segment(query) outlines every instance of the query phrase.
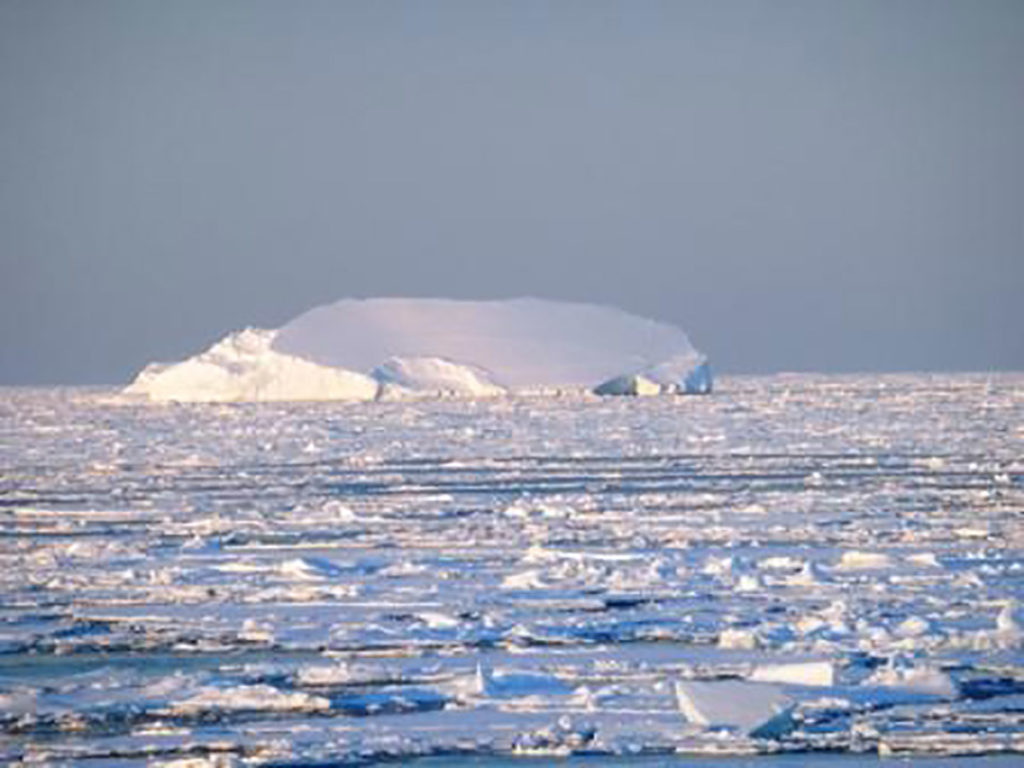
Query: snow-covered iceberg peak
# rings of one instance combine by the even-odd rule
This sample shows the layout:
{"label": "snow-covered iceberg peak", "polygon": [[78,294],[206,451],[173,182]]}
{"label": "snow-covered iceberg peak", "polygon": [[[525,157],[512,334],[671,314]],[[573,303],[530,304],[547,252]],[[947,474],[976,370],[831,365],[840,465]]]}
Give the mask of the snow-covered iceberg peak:
{"label": "snow-covered iceberg peak", "polygon": [[607,307],[528,298],[494,301],[383,298],[343,300],[305,312],[276,331],[247,330],[232,334],[200,355],[174,365],[149,365],[125,392],[158,400],[200,401],[366,399],[446,394],[476,397],[512,393],[572,390],[611,394],[707,393],[711,388],[710,369],[680,328]]}

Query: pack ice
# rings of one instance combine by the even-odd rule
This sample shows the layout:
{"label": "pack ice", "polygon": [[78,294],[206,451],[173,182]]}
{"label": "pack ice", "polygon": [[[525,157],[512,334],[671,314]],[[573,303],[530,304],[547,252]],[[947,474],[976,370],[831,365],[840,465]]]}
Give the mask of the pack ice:
{"label": "pack ice", "polygon": [[204,352],[177,364],[150,363],[123,392],[157,401],[205,402],[262,401],[372,400],[444,395],[477,396],[588,390],[600,395],[701,394],[710,392],[712,383],[709,365],[680,328],[607,307],[527,298],[491,301],[379,298],[343,300],[307,311],[277,330],[246,329],[229,335]]}

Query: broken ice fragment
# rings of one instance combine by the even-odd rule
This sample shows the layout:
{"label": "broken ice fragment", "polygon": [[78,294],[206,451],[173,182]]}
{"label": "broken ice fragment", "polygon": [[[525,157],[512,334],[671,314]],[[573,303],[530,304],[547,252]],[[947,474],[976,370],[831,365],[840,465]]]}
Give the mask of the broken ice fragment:
{"label": "broken ice fragment", "polygon": [[741,732],[754,738],[780,739],[795,728],[792,714],[795,704],[779,687],[771,684],[752,683],[728,680],[709,682],[681,681],[676,683],[676,698],[680,711],[689,722],[708,728],[725,728]]}
{"label": "broken ice fragment", "polygon": [[810,661],[793,663],[757,665],[750,676],[750,680],[760,682],[784,683],[809,686],[833,686],[835,681],[835,670],[833,664],[828,661]]}

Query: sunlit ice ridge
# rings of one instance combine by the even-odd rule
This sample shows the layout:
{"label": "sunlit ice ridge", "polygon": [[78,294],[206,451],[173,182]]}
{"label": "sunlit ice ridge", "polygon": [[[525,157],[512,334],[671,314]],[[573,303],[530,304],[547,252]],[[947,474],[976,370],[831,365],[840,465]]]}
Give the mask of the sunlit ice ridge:
{"label": "sunlit ice ridge", "polygon": [[600,395],[661,395],[710,393],[713,383],[707,358],[694,348],[683,329],[607,306],[529,298],[482,301],[423,298],[344,299],[306,311],[275,331],[249,328],[230,334],[201,353],[177,363],[153,363],[145,367],[123,393],[159,402],[382,400],[445,396],[471,397],[572,392],[588,392]]}

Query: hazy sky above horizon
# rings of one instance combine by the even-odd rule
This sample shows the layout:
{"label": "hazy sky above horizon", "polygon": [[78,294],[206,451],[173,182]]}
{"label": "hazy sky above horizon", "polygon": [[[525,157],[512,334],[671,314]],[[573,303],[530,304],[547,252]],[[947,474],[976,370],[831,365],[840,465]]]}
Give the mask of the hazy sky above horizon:
{"label": "hazy sky above horizon", "polygon": [[311,306],[348,296],[547,297],[609,304],[682,326],[722,372],[1024,369],[1024,1],[940,0],[581,2],[262,2],[258,0],[0,0],[0,384],[124,382],[147,361],[181,359],[246,324],[273,328]]}

